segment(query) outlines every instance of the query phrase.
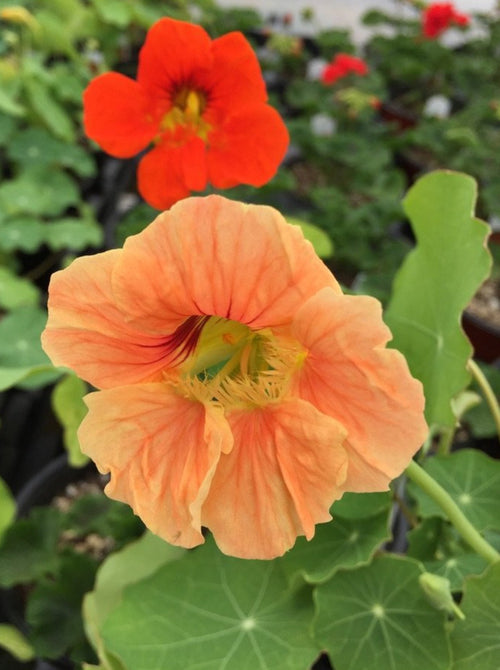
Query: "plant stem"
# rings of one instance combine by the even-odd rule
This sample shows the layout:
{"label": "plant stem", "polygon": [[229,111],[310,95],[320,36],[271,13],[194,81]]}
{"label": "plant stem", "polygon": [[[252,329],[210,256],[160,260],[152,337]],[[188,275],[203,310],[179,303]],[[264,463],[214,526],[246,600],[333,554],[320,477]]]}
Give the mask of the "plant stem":
{"label": "plant stem", "polygon": [[489,407],[496,425],[497,432],[500,439],[500,407],[497,399],[488,381],[479,366],[471,358],[468,362],[467,367],[469,371],[473,376],[481,390]]}
{"label": "plant stem", "polygon": [[413,459],[406,470],[406,475],[436,502],[445,513],[448,519],[455,527],[464,539],[475,551],[489,562],[494,563],[500,560],[500,554],[483,538],[472,524],[467,519],[457,505],[443,487],[439,484],[424,470]]}

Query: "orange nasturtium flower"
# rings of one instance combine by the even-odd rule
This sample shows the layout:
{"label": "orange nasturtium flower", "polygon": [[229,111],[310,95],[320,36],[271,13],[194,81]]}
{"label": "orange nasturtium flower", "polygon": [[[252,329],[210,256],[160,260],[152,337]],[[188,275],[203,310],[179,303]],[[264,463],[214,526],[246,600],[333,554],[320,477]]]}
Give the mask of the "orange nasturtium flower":
{"label": "orange nasturtium flower", "polygon": [[286,151],[289,139],[286,127],[277,111],[267,104],[267,92],[256,55],[242,33],[232,32],[214,40],[199,26],[165,17],[153,25],[139,54],[137,81],[113,71],[100,75],[91,82],[84,93],[84,125],[87,135],[109,154],[119,158],[131,157],[152,146],[140,161],[137,175],[139,192],[148,203],[157,209],[165,209],[194,191],[204,190],[208,183],[222,190],[242,183],[260,187],[273,177]]}
{"label": "orange nasturtium flower", "polygon": [[426,436],[421,384],[412,378],[403,355],[384,346],[391,336],[382,320],[380,303],[372,297],[346,295],[300,232],[271,207],[247,205],[216,196],[187,198],[160,215],[141,233],[128,238],[123,248],[81,258],[52,276],[49,292],[49,319],[42,337],[44,348],[55,364],[69,367],[100,390],[85,396],[89,411],[78,432],[81,446],[102,471],[112,474],[105,491],[112,497],[128,503],[152,531],[171,543],[190,548],[203,542],[202,527],[210,528],[221,551],[238,557],[271,559],[290,548],[299,534],[311,539],[317,523],[329,521],[331,504],[346,491],[386,491],[390,480],[401,473]]}

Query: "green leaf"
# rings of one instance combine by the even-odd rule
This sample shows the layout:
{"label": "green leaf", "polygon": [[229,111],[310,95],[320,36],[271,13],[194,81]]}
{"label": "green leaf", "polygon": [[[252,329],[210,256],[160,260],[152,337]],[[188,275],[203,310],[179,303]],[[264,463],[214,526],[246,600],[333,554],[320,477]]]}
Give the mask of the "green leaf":
{"label": "green leaf", "polygon": [[110,499],[102,492],[85,495],[73,502],[65,522],[65,527],[70,529],[78,535],[86,535],[93,533],[105,538],[112,538],[115,546],[134,539],[144,532],[144,525],[127,504]]}
{"label": "green leaf", "polygon": [[52,407],[59,421],[63,427],[63,435],[64,445],[68,454],[68,460],[70,465],[74,467],[80,467],[84,465],[88,462],[89,458],[81,452],[79,441],[77,435],[77,430],[80,424],[87,412],[87,409],[83,401],[83,397],[87,392],[87,387],[85,383],[75,375],[68,375],[61,379],[55,387],[52,394]]}
{"label": "green leaf", "polygon": [[17,628],[11,625],[5,624],[0,624],[0,648],[6,649],[9,653],[21,662],[26,662],[32,660],[35,654],[32,646]]}
{"label": "green leaf", "polygon": [[311,223],[291,217],[286,217],[287,222],[293,225],[300,227],[305,238],[312,244],[317,255],[321,258],[332,258],[334,251],[334,246],[332,241],[326,232]]}
{"label": "green leaf", "polygon": [[[500,530],[500,519],[498,511],[500,484],[500,462],[475,449],[463,449],[446,456],[435,456],[428,459],[423,466],[426,472],[434,478],[449,494],[467,518],[480,532],[488,528]],[[410,483],[409,490],[411,494],[417,501],[419,514],[424,517],[432,516],[447,517],[442,509],[420,488]]]}
{"label": "green leaf", "polygon": [[72,120],[64,108],[56,101],[51,90],[41,81],[30,76],[24,77],[24,86],[30,105],[40,119],[44,122],[46,126],[56,137],[71,142],[75,142],[75,133]]}
{"label": "green leaf", "polygon": [[0,221],[0,249],[9,252],[19,250],[31,253],[36,251],[43,244],[45,228],[42,222],[31,216],[19,216],[5,221]]}
{"label": "green leaf", "polygon": [[0,307],[10,310],[25,306],[36,306],[39,301],[39,290],[28,280],[17,276],[8,269],[0,266]]}
{"label": "green leaf", "polygon": [[47,573],[53,574],[57,571],[58,565],[57,546],[60,528],[60,513],[54,508],[39,508],[33,510],[28,519],[19,519],[7,529],[2,540],[0,555],[0,585],[6,587],[21,583],[27,583],[38,578]]}
{"label": "green leaf", "polygon": [[123,668],[122,664],[105,649],[100,632],[102,625],[113,609],[120,603],[124,588],[129,585],[148,577],[165,564],[178,559],[185,553],[183,549],[170,545],[151,533],[146,531],[140,539],[127,545],[124,549],[108,557],[99,569],[97,575],[94,590],[85,596],[83,606],[84,625],[86,632],[106,670],[117,670]]}
{"label": "green leaf", "polygon": [[452,591],[462,591],[465,578],[470,575],[481,574],[489,566],[485,558],[473,553],[465,553],[456,556],[450,557],[440,561],[431,561],[425,562],[425,566],[428,571],[448,579],[450,583]]}
{"label": "green leaf", "polygon": [[466,580],[464,595],[460,607],[466,618],[462,621],[457,621],[451,635],[451,641],[453,661],[452,670],[470,670],[474,668],[478,670],[488,670],[500,667],[500,601],[498,597],[500,590],[500,563],[496,563],[489,568],[485,574],[479,577],[473,577]]}
{"label": "green leaf", "polygon": [[20,104],[17,99],[19,86],[11,87],[6,87],[2,85],[0,88],[0,111],[12,116],[21,117],[25,115],[25,110],[24,106]]}
{"label": "green leaf", "polygon": [[102,243],[103,237],[102,229],[94,222],[72,218],[68,218],[52,222],[46,226],[45,233],[45,239],[49,247],[53,250],[60,250],[64,249],[80,251],[90,246],[97,247]]}
{"label": "green leaf", "polygon": [[132,13],[131,7],[127,3],[122,0],[93,0],[93,4],[100,18],[106,23],[123,28],[127,27],[131,21]]}
{"label": "green leaf", "polygon": [[0,145],[5,145],[9,140],[16,127],[16,122],[12,117],[7,115],[0,112]]}
{"label": "green leaf", "polygon": [[16,505],[9,488],[4,481],[0,477],[0,542],[6,530],[11,524],[15,517],[16,509]]}
{"label": "green leaf", "polygon": [[316,588],[317,616],[314,626],[318,640],[329,653],[336,670],[365,670],[369,668],[383,668],[387,670],[448,670],[450,662],[449,644],[444,629],[444,615],[429,604],[418,583],[419,576],[422,572],[420,564],[410,559],[392,555],[387,555],[376,559],[370,565],[354,570],[337,572],[330,581]]}
{"label": "green leaf", "polygon": [[26,170],[17,178],[3,183],[0,187],[0,206],[4,213],[9,216],[20,214],[28,214],[54,216],[61,214],[66,208],[79,202],[80,196],[75,183],[69,176],[60,170],[51,170],[39,168],[31,168]]}
{"label": "green leaf", "polygon": [[392,501],[392,496],[389,490],[388,492],[364,493],[344,493],[341,499],[335,502],[332,508],[331,512],[335,520],[337,515],[345,519],[361,519],[367,517],[376,515],[383,511],[387,511],[391,505]]}
{"label": "green leaf", "polygon": [[297,590],[289,587],[278,562],[248,561],[223,556],[210,538],[205,545],[187,554],[181,559],[166,565],[149,578],[126,589],[122,602],[111,614],[103,626],[103,638],[108,649],[122,660],[126,667],[136,670],[182,670],[201,666],[206,670],[219,670],[224,667],[241,669],[270,668],[274,670],[302,670],[310,665],[319,652],[309,636],[308,629],[312,615],[311,588],[304,586]]}
{"label": "green leaf", "polygon": [[439,171],[423,176],[411,189],[405,199],[404,206],[417,238],[417,246],[406,258],[395,279],[393,295],[386,314],[386,320],[394,336],[392,344],[406,356],[413,375],[423,382],[426,399],[426,416],[430,425],[454,427],[455,419],[451,407],[451,399],[469,384],[470,377],[466,369],[466,364],[472,353],[472,348],[460,326],[461,314],[484,279],[488,276],[491,260],[485,244],[490,227],[472,216],[476,198],[476,184],[472,178],[458,173]]}
{"label": "green leaf", "polygon": [[51,365],[34,365],[36,366],[12,367],[0,367],[0,391],[2,391],[22,383],[27,383],[32,379],[41,379],[42,375],[45,380],[49,379],[54,380],[54,367]]}
{"label": "green leaf", "polygon": [[330,523],[318,525],[316,530],[315,537],[309,542],[302,537],[298,538],[295,547],[285,555],[282,560],[285,571],[293,579],[296,575],[300,575],[309,583],[320,583],[330,579],[339,569],[354,568],[360,565],[369,563],[372,557],[382,544],[391,538],[391,534],[388,528],[388,510],[364,519],[343,519],[337,516]]}
{"label": "green leaf", "polygon": [[59,166],[72,169],[81,176],[89,176],[93,174],[95,169],[94,163],[90,155],[80,146],[61,141],[42,128],[32,127],[18,133],[10,142],[8,146],[8,156],[14,161],[27,167],[42,166]]}
{"label": "green leaf", "polygon": [[28,306],[18,308],[3,317],[0,321],[0,390],[22,383],[30,388],[52,382],[60,375],[60,371],[53,367],[48,358],[41,348],[40,339],[41,332],[45,326],[47,316],[45,311],[37,308]]}
{"label": "green leaf", "polygon": [[0,322],[0,368],[27,368],[51,363],[41,348],[40,335],[45,326],[47,317],[46,312],[36,307],[21,307],[5,315]]}
{"label": "green leaf", "polygon": [[29,596],[26,612],[26,620],[30,627],[30,639],[38,655],[57,659],[72,648],[84,645],[85,639],[82,619],[80,614],[83,595],[92,589],[97,563],[85,554],[66,553],[61,556],[59,569],[56,579],[40,581]]}

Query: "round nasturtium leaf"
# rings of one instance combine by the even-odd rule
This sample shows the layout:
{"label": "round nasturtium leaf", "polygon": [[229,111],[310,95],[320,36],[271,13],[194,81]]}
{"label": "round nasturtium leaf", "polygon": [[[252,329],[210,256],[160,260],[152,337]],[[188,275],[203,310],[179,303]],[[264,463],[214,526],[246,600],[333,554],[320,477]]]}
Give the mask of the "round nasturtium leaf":
{"label": "round nasturtium leaf", "polygon": [[370,565],[353,570],[339,570],[329,581],[316,587],[317,616],[315,620],[314,627],[318,641],[328,652],[336,670],[365,670],[369,668],[391,670],[448,670],[450,665],[449,643],[445,630],[445,615],[430,605],[419,584],[418,577],[424,571],[418,562],[400,556],[386,555],[375,559]]}
{"label": "round nasturtium leaf", "polygon": [[106,649],[119,658],[129,670],[184,670],[188,668],[253,670],[267,668],[275,670],[302,670],[311,666],[319,652],[309,633],[313,610],[310,586],[301,584],[300,589],[289,586],[278,562],[243,560],[223,556],[210,538],[206,544],[158,570],[154,575],[126,589],[120,605],[114,609],[104,624],[102,634]]}
{"label": "round nasturtium leaf", "polygon": [[463,600],[460,604],[460,608],[465,616],[464,620],[457,621],[451,635],[451,640],[453,663],[453,670],[492,670],[500,667],[500,600],[498,595],[500,591],[500,562],[496,562],[484,574],[478,577],[472,577],[466,580]]}
{"label": "round nasturtium leaf", "polygon": [[[428,459],[423,466],[427,473],[433,477],[450,495],[470,522],[481,532],[487,528],[500,529],[500,517],[498,513],[498,508],[500,485],[500,462],[475,449],[462,449],[450,455],[433,457]],[[412,496],[416,499],[419,513],[422,517],[434,516],[447,517],[442,509],[420,488],[410,483],[409,490]]]}
{"label": "round nasturtium leaf", "polygon": [[340,569],[351,568],[368,563],[382,544],[390,539],[391,535],[388,526],[388,509],[374,516],[363,519],[344,519],[337,517],[330,523],[318,525],[313,539],[308,542],[303,537],[299,537],[294,548],[285,555],[282,560],[285,571],[292,579],[297,575],[301,575],[308,583],[317,583],[324,582]]}

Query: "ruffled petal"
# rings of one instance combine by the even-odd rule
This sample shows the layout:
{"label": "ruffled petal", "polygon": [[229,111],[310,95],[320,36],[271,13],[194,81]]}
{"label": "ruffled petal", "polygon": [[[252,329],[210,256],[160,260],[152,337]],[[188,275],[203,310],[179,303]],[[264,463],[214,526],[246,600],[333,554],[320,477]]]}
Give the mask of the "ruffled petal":
{"label": "ruffled petal", "polygon": [[286,152],[289,141],[289,135],[286,126],[277,111],[267,104],[250,105],[240,113],[225,117],[213,123],[213,130],[209,136],[209,180],[216,188],[227,188],[243,183],[260,186],[269,181],[275,174]]}
{"label": "ruffled petal", "polygon": [[205,76],[205,82],[206,90],[210,91],[210,105],[222,111],[227,115],[231,115],[239,110],[243,110],[249,105],[267,102],[267,93],[259,62],[255,53],[248,41],[240,32],[232,32],[214,40],[211,45],[213,60],[212,68]]}
{"label": "ruffled petal", "polygon": [[270,207],[246,205],[214,195],[202,198],[189,198],[178,203],[170,210],[159,215],[153,223],[140,234],[128,239],[113,274],[113,289],[121,308],[132,321],[153,332],[164,332],[166,321],[194,315],[214,315],[238,321],[255,329],[289,324],[300,305],[324,286],[329,286],[338,293],[340,289],[334,277],[316,255],[310,243],[305,241],[299,228],[289,225],[277,211]]}
{"label": "ruffled petal", "polygon": [[204,29],[199,26],[190,23],[169,18],[163,18],[156,22],[148,32],[145,42],[140,52],[137,79],[139,83],[152,92],[153,95],[167,99],[174,93],[183,87],[195,87],[202,88],[204,74],[211,70],[213,59],[211,52],[211,39]]}
{"label": "ruffled petal", "polygon": [[101,473],[111,472],[111,478],[105,490],[110,497],[128,503],[149,529],[170,543],[189,548],[202,543],[200,511],[207,494],[221,451],[230,451],[232,444],[231,434],[221,409],[178,396],[164,384],[145,384],[118,388],[90,394],[85,399],[89,412],[82,423],[78,433],[82,451],[93,459]]}
{"label": "ruffled petal", "polygon": [[86,134],[97,143],[103,150],[112,155],[121,158],[134,156],[148,145],[158,131],[159,113],[154,102],[137,82],[121,74],[111,72],[99,76],[91,82],[83,94],[84,113],[83,120]]}
{"label": "ruffled petal", "polygon": [[49,313],[47,325],[42,335],[42,346],[54,365],[70,367],[80,376],[98,388],[104,388],[131,383],[160,379],[169,357],[164,337],[153,337],[130,325],[116,304],[111,287],[111,275],[122,250],[114,250],[77,259],[66,269],[53,274],[50,282],[48,306]]}
{"label": "ruffled petal", "polygon": [[234,412],[228,418],[234,437],[234,446],[231,452],[221,457],[211,484],[210,491],[202,509],[202,524],[210,528],[219,547],[226,554],[243,558],[271,559],[281,555],[293,545],[298,535],[304,535],[309,539],[313,536],[315,524],[330,520],[329,506],[341,496],[341,486],[345,478],[347,462],[342,442],[346,432],[338,423],[319,413],[313,406],[298,399],[291,399],[262,409]]}
{"label": "ruffled petal", "polygon": [[139,192],[146,202],[153,207],[160,210],[168,209],[177,201],[189,196],[189,190],[186,185],[182,169],[183,153],[183,147],[167,147],[163,145],[159,145],[146,154],[141,160],[138,167],[137,178]]}
{"label": "ruffled petal", "polygon": [[401,473],[426,438],[428,430],[423,414],[424,400],[421,384],[411,376],[406,361],[399,351],[384,348],[392,334],[382,321],[380,302],[370,297],[338,295],[326,288],[309,300],[298,312],[292,330],[295,337],[309,352],[297,380],[297,391],[301,397],[314,404],[320,411],[333,417],[346,427],[348,433],[345,445],[349,460],[349,468],[344,490],[364,492],[386,490],[390,481]]}

